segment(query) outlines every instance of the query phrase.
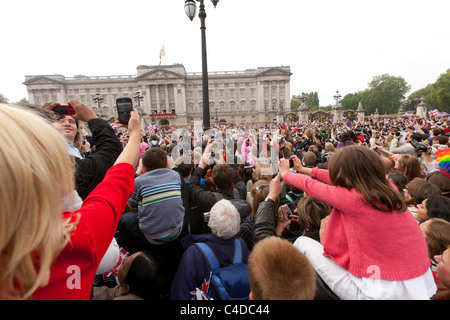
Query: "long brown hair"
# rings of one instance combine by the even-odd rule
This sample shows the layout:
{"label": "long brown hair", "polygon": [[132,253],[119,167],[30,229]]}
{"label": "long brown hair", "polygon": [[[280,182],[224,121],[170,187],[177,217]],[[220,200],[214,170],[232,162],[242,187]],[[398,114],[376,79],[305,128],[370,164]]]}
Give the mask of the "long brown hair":
{"label": "long brown hair", "polygon": [[447,248],[450,244],[450,222],[445,220],[441,218],[433,218],[428,220],[428,227],[425,233],[425,237],[427,242],[429,258],[433,260],[434,256],[442,254]]}
{"label": "long brown hair", "polygon": [[353,145],[341,148],[330,158],[328,166],[329,174],[330,179],[333,185],[343,187],[349,190],[354,188],[360,192],[362,200],[370,205],[375,209],[387,212],[398,210],[402,212],[406,211],[407,207],[403,198],[400,193],[393,189],[386,178],[384,165],[379,156],[376,152],[364,146]]}
{"label": "long brown hair", "polygon": [[414,156],[409,154],[403,154],[399,157],[398,161],[400,165],[399,171],[403,172],[407,176],[410,181],[418,177],[420,178],[422,176],[421,172],[420,163],[417,157]]}
{"label": "long brown hair", "polygon": [[[268,195],[270,190],[270,181],[268,180],[258,180],[252,187],[251,191],[250,192],[252,199],[252,215],[255,216],[260,203],[263,202]],[[279,204],[279,200],[278,198],[273,200],[275,201],[274,208],[274,216],[277,216],[277,212]]]}
{"label": "long brown hair", "polygon": [[297,213],[299,217],[299,224],[300,230],[308,229],[312,232],[319,231],[321,223],[321,220],[330,214],[332,209],[330,205],[311,196],[307,195],[298,199],[297,208]]}

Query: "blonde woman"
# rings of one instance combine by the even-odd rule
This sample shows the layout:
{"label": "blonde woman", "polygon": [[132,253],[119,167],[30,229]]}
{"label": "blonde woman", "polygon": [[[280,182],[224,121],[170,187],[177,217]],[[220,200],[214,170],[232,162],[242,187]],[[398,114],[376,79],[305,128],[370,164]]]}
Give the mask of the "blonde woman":
{"label": "blonde woman", "polygon": [[[72,193],[74,189],[73,165],[67,152],[67,141],[46,120],[30,111],[3,104],[0,107],[0,138],[3,142],[0,147],[0,178],[6,187],[0,189],[0,200],[2,207],[0,214],[0,299],[89,299],[96,270],[112,239],[119,219],[134,188],[134,168],[139,156],[140,130],[140,118],[134,110],[128,125],[130,133],[130,141],[100,184],[84,201],[80,209],[73,212],[61,210],[61,199]],[[23,145],[27,145],[27,149],[19,148]]]}

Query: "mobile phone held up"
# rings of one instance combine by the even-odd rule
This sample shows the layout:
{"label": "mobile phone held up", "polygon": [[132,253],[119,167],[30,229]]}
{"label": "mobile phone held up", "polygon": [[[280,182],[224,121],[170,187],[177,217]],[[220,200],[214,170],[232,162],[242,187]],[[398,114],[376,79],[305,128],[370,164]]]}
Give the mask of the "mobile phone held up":
{"label": "mobile phone held up", "polygon": [[292,219],[291,215],[292,217],[292,212],[289,207],[288,205],[283,205],[282,209],[285,216],[288,220],[291,220]]}
{"label": "mobile phone held up", "polygon": [[289,166],[290,168],[294,168],[294,160],[293,159],[289,159]]}
{"label": "mobile phone held up", "polygon": [[124,98],[120,98],[116,99],[116,104],[118,115],[119,123],[127,125],[129,121],[130,117],[130,112],[133,110],[132,99],[128,97],[122,97]]}
{"label": "mobile phone held up", "polygon": [[76,113],[72,106],[68,105],[59,105],[54,108],[54,112],[58,115],[63,115],[61,116],[69,115],[71,116],[75,114]]}

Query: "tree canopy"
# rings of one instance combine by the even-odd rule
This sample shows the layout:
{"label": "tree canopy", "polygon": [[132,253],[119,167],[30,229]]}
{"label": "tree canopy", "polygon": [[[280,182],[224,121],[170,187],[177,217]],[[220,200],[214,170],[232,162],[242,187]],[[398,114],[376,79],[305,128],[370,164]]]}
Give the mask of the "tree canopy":
{"label": "tree canopy", "polygon": [[[9,99],[2,94],[0,92],[0,103],[10,103]],[[17,104],[27,104],[30,102],[25,98],[23,98],[19,101],[14,103]]]}
{"label": "tree canopy", "polygon": [[310,110],[314,110],[319,108],[319,101],[318,92],[311,92],[308,94],[303,93],[298,95],[293,95],[291,101],[291,111],[297,112],[301,104],[303,97],[305,100],[306,105]]}
{"label": "tree canopy", "polygon": [[380,113],[392,114],[397,113],[404,99],[406,94],[410,91],[411,87],[404,78],[401,77],[391,76],[387,74],[383,74],[375,77],[369,82],[368,87],[362,94],[362,103],[366,113],[374,113],[377,108]]}
{"label": "tree canopy", "polygon": [[[450,113],[450,69],[447,69],[445,73],[441,74],[435,83],[429,84],[425,87],[413,92],[406,98],[406,94],[410,91],[411,87],[403,77],[399,76],[392,76],[388,74],[384,74],[376,76],[368,83],[368,87],[364,90],[346,94],[340,102],[345,109],[351,109],[356,110],[360,102],[362,103],[365,113],[370,114],[375,113],[376,108],[382,114],[396,114],[402,104],[405,111],[415,111],[416,104],[420,103],[420,98],[424,97],[429,109],[436,109]],[[318,105],[319,100],[317,92],[312,92],[306,96],[308,109],[315,110]],[[301,95],[293,95],[291,102],[291,109],[296,112],[300,105]]]}
{"label": "tree canopy", "polygon": [[413,107],[419,102],[413,100],[416,99],[425,98],[425,102],[429,105],[429,109],[436,109],[450,113],[450,68],[445,73],[441,74],[435,83],[429,84],[424,88],[415,91],[411,93],[405,101],[405,105],[409,107]]}

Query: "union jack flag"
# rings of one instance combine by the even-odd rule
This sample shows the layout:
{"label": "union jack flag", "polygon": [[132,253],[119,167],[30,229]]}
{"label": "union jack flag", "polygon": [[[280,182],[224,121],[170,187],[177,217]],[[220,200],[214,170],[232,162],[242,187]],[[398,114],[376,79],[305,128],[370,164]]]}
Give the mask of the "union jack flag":
{"label": "union jack flag", "polygon": [[150,130],[156,130],[157,128],[157,126],[153,124],[149,124],[148,127]]}
{"label": "union jack flag", "polygon": [[214,300],[213,298],[208,295],[204,292],[197,288],[196,290],[196,294],[195,299],[192,300]]}
{"label": "union jack flag", "polygon": [[430,116],[434,116],[433,117],[440,114],[440,112],[436,109],[432,109],[434,110],[431,110],[428,112]]}
{"label": "union jack flag", "polygon": [[124,260],[130,256],[130,253],[126,250],[124,248],[120,247],[120,251],[119,258],[115,266],[109,271],[104,273],[104,276],[114,281],[118,284],[119,283],[118,278],[118,271],[120,268]]}
{"label": "union jack flag", "polygon": [[194,291],[190,291],[190,294],[191,300],[214,300],[206,294],[209,292],[210,283],[212,275],[212,271],[211,271],[208,276],[204,279],[202,285]]}
{"label": "union jack flag", "polygon": [[119,127],[119,125],[115,123],[111,122],[109,124],[111,127],[112,128],[114,129]]}

